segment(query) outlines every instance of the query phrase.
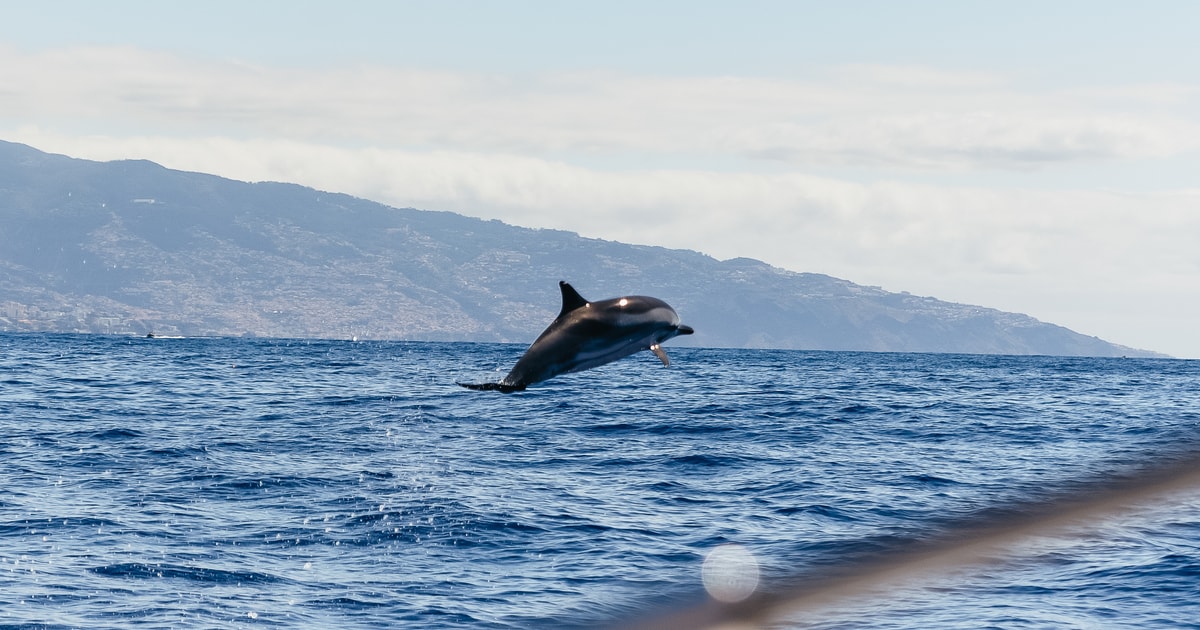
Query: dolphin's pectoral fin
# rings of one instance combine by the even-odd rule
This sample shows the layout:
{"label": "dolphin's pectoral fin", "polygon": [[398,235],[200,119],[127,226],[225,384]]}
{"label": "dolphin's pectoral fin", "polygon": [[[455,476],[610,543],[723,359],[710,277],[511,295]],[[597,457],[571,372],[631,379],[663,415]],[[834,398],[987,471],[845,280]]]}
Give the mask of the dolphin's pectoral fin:
{"label": "dolphin's pectoral fin", "polygon": [[664,349],[658,344],[654,344],[650,346],[650,350],[660,359],[664,366],[669,367],[670,361]]}

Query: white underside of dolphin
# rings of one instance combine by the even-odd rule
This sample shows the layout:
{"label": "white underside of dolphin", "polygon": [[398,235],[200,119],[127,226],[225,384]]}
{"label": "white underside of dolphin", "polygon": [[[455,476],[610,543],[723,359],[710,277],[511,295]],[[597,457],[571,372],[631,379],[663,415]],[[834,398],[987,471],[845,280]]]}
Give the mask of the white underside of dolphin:
{"label": "white underside of dolphin", "polygon": [[523,390],[529,385],[550,379],[560,374],[582,371],[608,363],[644,350],[651,350],[666,366],[670,361],[660,344],[678,335],[693,334],[693,328],[681,324],[678,315],[671,306],[656,298],[643,296],[630,296],[588,303],[569,283],[561,282],[562,308],[558,316],[533,343],[505,378],[496,383],[460,384],[466,388],[509,392]]}

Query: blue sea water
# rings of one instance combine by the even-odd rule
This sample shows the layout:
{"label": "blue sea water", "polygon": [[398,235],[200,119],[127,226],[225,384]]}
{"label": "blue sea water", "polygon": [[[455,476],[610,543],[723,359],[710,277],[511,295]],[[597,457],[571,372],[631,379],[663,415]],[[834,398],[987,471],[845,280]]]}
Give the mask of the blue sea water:
{"label": "blue sea water", "polygon": [[[465,390],[454,382],[499,379],[524,350],[518,345],[237,339],[152,339],[78,335],[0,334],[0,627],[57,628],[512,628],[608,625],[701,596],[701,567],[707,553],[733,542],[756,558],[765,588],[776,577],[816,571],[896,541],[928,538],[939,523],[1137,467],[1194,440],[1200,415],[1200,361],[859,353],[668,348],[674,363],[666,370],[648,353],[508,394]],[[1053,534],[1022,540],[998,561],[909,580],[805,619],[803,628],[1200,627],[1200,489],[1178,493]]]}

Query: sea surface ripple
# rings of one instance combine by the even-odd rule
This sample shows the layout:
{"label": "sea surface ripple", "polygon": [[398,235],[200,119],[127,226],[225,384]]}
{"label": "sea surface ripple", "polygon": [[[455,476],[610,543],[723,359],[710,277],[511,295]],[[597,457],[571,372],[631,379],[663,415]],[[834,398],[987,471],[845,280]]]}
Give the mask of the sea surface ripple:
{"label": "sea surface ripple", "polygon": [[[318,627],[515,628],[607,625],[666,607],[686,605],[702,595],[701,568],[707,553],[733,543],[757,559],[764,583],[935,534],[940,523],[1133,469],[1196,439],[1200,408],[1200,361],[859,353],[672,348],[668,370],[648,353],[508,394],[464,390],[454,382],[499,379],[524,350],[520,345],[0,334],[0,628]],[[803,622],[806,628],[1200,627],[1200,491],[1177,494],[1062,533],[1024,541],[1000,562],[899,585]]]}

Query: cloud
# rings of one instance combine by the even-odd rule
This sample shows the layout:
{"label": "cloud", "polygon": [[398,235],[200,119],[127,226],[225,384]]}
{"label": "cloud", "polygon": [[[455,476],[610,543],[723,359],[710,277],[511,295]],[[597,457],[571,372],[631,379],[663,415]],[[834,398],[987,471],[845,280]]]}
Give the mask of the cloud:
{"label": "cloud", "polygon": [[1143,94],[1136,108],[1117,91],[1031,92],[998,76],[902,66],[835,66],[802,78],[631,76],[597,72],[563,73],[535,76],[491,76],[366,65],[302,69],[189,59],[131,48],[78,48],[30,54],[0,48],[0,119],[57,127],[99,125],[146,134],[290,139],[323,144],[593,158],[611,154],[781,160],[795,166],[846,165],[924,169],[1030,169],[1052,164],[1163,157],[1200,148],[1200,126],[1190,112],[1195,103],[1183,85],[1127,86],[1126,92],[1156,91],[1165,95],[1156,101]]}
{"label": "cloud", "polygon": [[1002,113],[995,110],[921,113],[906,115],[881,114],[869,117],[837,117],[817,126],[780,125],[747,130],[762,136],[746,142],[755,156],[804,164],[844,164],[878,168],[899,167],[928,170],[972,170],[977,169],[1030,170],[1058,164],[1164,157],[1193,148],[1192,134],[1200,130],[1189,123],[1152,121],[1117,115],[1066,115],[1046,112]]}

